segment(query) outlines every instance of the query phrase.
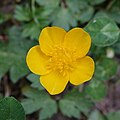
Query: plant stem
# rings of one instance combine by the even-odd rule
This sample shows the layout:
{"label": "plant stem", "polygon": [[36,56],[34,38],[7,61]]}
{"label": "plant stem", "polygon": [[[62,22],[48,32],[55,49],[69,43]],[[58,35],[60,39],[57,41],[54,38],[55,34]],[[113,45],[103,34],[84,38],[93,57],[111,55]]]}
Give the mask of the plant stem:
{"label": "plant stem", "polygon": [[35,15],[35,0],[31,0],[31,6],[33,19],[38,26],[39,24],[39,22]]}

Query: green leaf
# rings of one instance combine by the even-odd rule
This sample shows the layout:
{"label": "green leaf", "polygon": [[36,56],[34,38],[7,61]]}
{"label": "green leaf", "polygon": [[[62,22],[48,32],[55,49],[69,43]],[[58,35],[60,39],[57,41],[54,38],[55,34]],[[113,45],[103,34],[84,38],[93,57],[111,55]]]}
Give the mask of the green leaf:
{"label": "green leaf", "polygon": [[48,118],[51,118],[56,112],[57,114],[57,106],[55,102],[56,101],[50,100],[49,99],[43,102],[44,106],[43,104],[42,109],[39,113],[39,120],[44,120]]}
{"label": "green leaf", "polygon": [[117,68],[118,64],[117,63],[114,59],[107,58],[103,57],[105,58],[99,60],[96,64],[94,76],[93,78],[85,88],[85,93],[91,98],[93,99],[91,100],[98,101],[99,101],[103,99],[106,95],[106,87],[104,81],[108,80],[112,77],[115,76],[116,72],[117,74]]}
{"label": "green leaf", "polygon": [[116,112],[112,112],[108,113],[107,117],[108,119],[109,120],[119,120],[120,118],[120,111],[114,111]]}
{"label": "green leaf", "polygon": [[[4,49],[1,49],[1,45],[2,45],[0,42],[0,81],[2,78],[8,70],[10,68],[11,62],[9,61],[6,62],[6,59],[8,54],[5,52],[4,53]],[[5,46],[5,48],[6,48],[6,47]]]}
{"label": "green leaf", "polygon": [[120,0],[113,0],[113,2],[112,0],[110,4],[112,5],[109,5],[109,7],[107,11],[107,14],[118,23],[120,24]]}
{"label": "green leaf", "polygon": [[40,5],[47,7],[55,7],[59,5],[60,1],[61,0],[48,0],[50,1],[46,0],[36,0],[36,2]]}
{"label": "green leaf", "polygon": [[36,111],[40,110],[39,116],[41,117],[39,119],[41,120],[49,118],[51,118],[53,114],[55,114],[57,111],[57,105],[55,101],[51,99],[49,95],[45,92],[43,91],[39,91],[35,89],[29,87],[25,87],[24,89],[23,87],[23,93],[27,98],[22,101],[22,104],[25,110],[26,114],[30,114]]}
{"label": "green leaf", "polygon": [[114,50],[116,54],[120,54],[120,36],[119,34],[119,39],[112,47]]}
{"label": "green leaf", "polygon": [[[91,18],[94,12],[94,10],[92,6],[88,5],[87,1],[83,0],[73,0],[75,1],[70,0],[66,0],[66,5],[67,3],[68,8],[73,15],[76,19],[77,20],[81,22],[79,23],[84,23],[89,21]],[[87,12],[86,10],[87,8]]]}
{"label": "green leaf", "polygon": [[68,94],[62,99],[60,100],[59,105],[61,112],[65,115],[69,117],[81,118],[80,117],[80,112],[82,112],[87,115],[88,115],[89,110],[92,105],[92,102],[83,96],[81,92],[80,94],[79,92],[75,90],[76,91],[73,91]]}
{"label": "green leaf", "polygon": [[48,17],[51,12],[49,11],[50,12],[45,12],[48,10],[44,11],[46,10],[42,7],[35,7],[34,5],[34,11],[32,8],[32,11],[28,5],[27,3],[25,6],[20,6],[20,5],[16,7],[14,18],[15,16],[15,20],[16,19],[21,22],[22,22],[21,27],[22,25],[22,36],[26,38],[28,37],[28,38],[38,40],[41,29],[44,28],[44,27],[49,25]]}
{"label": "green leaf", "polygon": [[22,36],[25,37],[31,37],[29,38],[34,39],[38,40],[40,32],[41,29],[39,25],[38,25],[33,22],[30,22],[26,24],[23,26]]}
{"label": "green leaf", "polygon": [[55,10],[54,11],[52,14],[50,18],[49,18],[52,23],[52,25],[58,26],[63,28],[67,30],[71,29],[70,28],[70,26],[75,27],[77,24],[77,22],[74,16],[70,11],[70,10],[65,8],[59,7]]}
{"label": "green leaf", "polygon": [[112,77],[116,75],[117,71],[118,64],[114,59],[106,58],[104,56],[104,58],[100,60],[96,63],[95,76],[94,74],[95,78],[95,79],[102,80],[103,81],[108,80]]}
{"label": "green leaf", "polygon": [[[93,44],[92,43],[90,50],[90,54],[94,54],[93,58],[96,62],[97,61],[103,57],[107,56],[106,55],[106,47],[99,47]],[[97,65],[95,68],[95,72],[96,71]]]}
{"label": "green leaf", "polygon": [[[46,3],[46,0],[44,1],[38,0],[36,0],[41,2],[38,4],[46,6],[44,10],[44,11],[48,11],[44,13],[49,13],[49,16],[47,17],[51,24],[54,26],[54,25],[57,26],[64,28],[65,30],[69,30],[72,26],[73,27],[77,26],[77,22],[80,21],[82,23],[84,23],[90,20],[94,12],[94,10],[92,6],[88,5],[89,4],[85,1],[83,0],[81,1],[77,0],[71,1],[73,0],[66,0],[65,2],[63,1],[57,1],[57,3],[55,2],[54,3],[56,5],[51,5],[53,3],[53,2],[51,2],[51,4],[50,4],[49,4],[48,0]],[[54,0],[50,0],[53,1],[56,1]],[[87,12],[86,10],[87,8]],[[74,6],[76,7],[73,7]],[[51,12],[48,12],[49,11]]]}
{"label": "green leaf", "polygon": [[86,10],[82,10],[80,11],[82,12],[77,14],[78,18],[78,20],[79,20],[81,24],[87,22],[92,18],[94,11],[93,7],[89,6],[85,9],[87,9],[87,12]]}
{"label": "green leaf", "polygon": [[31,87],[36,88],[39,90],[44,90],[43,86],[40,84],[40,76],[33,74],[29,74],[27,77],[27,78],[31,83],[32,81]]}
{"label": "green leaf", "polygon": [[61,100],[60,103],[60,108],[63,114],[69,117],[74,117],[80,119],[80,112],[76,106],[77,106],[74,101],[66,100]]}
{"label": "green leaf", "polygon": [[96,13],[94,17],[109,17],[105,11],[101,10],[102,11],[99,11]]}
{"label": "green leaf", "polygon": [[16,20],[17,19],[19,21],[24,21],[22,22],[30,21],[32,19],[32,15],[30,9],[30,7],[28,5],[24,6],[17,5],[16,7],[14,16]]}
{"label": "green leaf", "polygon": [[105,119],[101,113],[99,111],[95,110],[96,111],[93,111],[90,115],[88,120],[105,120]]}
{"label": "green leaf", "polygon": [[117,26],[114,21],[113,21],[109,18],[107,17],[102,16],[98,17],[95,17],[92,21],[91,20],[85,28],[86,31],[91,35],[92,41],[96,46],[105,47],[105,46],[109,46],[113,44],[118,40],[120,31],[118,27]]}
{"label": "green leaf", "polygon": [[21,28],[17,27],[11,27],[13,28],[9,29],[9,33],[8,38],[9,36],[9,42],[7,43],[0,42],[0,79],[9,69],[10,71],[10,78],[15,84],[18,80],[18,79],[26,75],[29,71],[26,65],[26,56],[28,49],[34,45],[35,43],[33,41],[27,40],[21,36]]}
{"label": "green leaf", "polygon": [[92,5],[97,5],[102,3],[106,1],[107,0],[86,0]]}
{"label": "green leaf", "polygon": [[85,88],[85,94],[89,96],[93,101],[99,101],[103,99],[106,95],[107,90],[105,84],[99,80],[98,80],[94,78],[90,81],[89,86],[88,84]]}
{"label": "green leaf", "polygon": [[0,120],[25,120],[25,114],[24,110],[22,106],[15,98],[11,97],[9,97],[2,99],[0,102]]}

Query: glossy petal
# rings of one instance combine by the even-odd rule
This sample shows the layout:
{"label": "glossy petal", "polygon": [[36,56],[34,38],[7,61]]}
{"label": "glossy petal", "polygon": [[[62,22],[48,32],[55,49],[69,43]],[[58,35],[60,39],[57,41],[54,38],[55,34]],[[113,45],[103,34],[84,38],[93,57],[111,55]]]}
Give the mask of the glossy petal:
{"label": "glossy petal", "polygon": [[40,49],[40,46],[38,45],[33,47],[29,50],[29,51],[26,58],[27,64],[30,70],[34,73],[39,75],[43,75],[48,73],[51,72],[46,69],[47,60],[48,62],[49,58],[49,57],[42,53]]}
{"label": "glossy petal", "polygon": [[64,37],[66,33],[67,32],[63,29],[58,27],[47,27],[43,29],[40,35],[39,40],[41,50],[47,55],[51,55],[51,53],[53,50],[54,46],[57,46],[62,44],[64,39]]}
{"label": "glossy petal", "polygon": [[80,58],[85,56],[88,52],[91,45],[91,39],[88,33],[86,32],[81,28],[75,28],[71,30],[66,34],[64,41],[64,45],[65,47],[70,49],[71,50],[75,50],[76,52],[77,59],[78,58]]}
{"label": "glossy petal", "polygon": [[94,71],[94,63],[93,59],[88,56],[84,56],[86,57],[79,59],[75,65],[74,64],[75,70],[70,73],[70,82],[75,85],[78,85],[83,83],[91,79],[92,76]]}
{"label": "glossy petal", "polygon": [[58,73],[56,72],[52,72],[46,75],[41,76],[40,79],[41,84],[45,87],[48,92],[52,95],[58,94],[62,92],[65,88],[68,82],[69,78],[68,76],[64,76],[64,77]]}

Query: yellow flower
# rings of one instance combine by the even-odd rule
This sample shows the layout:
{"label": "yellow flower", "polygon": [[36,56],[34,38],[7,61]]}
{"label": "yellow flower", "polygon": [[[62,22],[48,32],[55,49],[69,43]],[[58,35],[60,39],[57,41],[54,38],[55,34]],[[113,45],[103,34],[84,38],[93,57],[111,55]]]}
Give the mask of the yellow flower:
{"label": "yellow flower", "polygon": [[63,29],[58,27],[47,27],[42,30],[42,31],[39,38],[39,44],[41,45],[37,45],[31,48],[28,53],[26,58],[27,64],[30,70],[34,73],[40,75],[40,81],[41,83],[51,95],[53,95],[61,93],[65,88],[68,82],[73,83],[71,84],[77,85],[81,84],[91,79],[92,76],[94,71],[94,63],[93,59],[85,55],[88,53],[91,43],[91,39],[88,33],[86,32],[81,28],[75,28],[67,32]]}

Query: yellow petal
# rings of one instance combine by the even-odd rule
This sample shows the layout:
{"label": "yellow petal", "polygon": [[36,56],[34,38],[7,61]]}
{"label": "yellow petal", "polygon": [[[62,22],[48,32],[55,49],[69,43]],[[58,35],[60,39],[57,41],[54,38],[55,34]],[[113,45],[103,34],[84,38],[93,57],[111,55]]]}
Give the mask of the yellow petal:
{"label": "yellow petal", "polygon": [[58,27],[47,27],[43,29],[40,35],[39,40],[40,47],[43,52],[48,55],[51,55],[51,51],[53,50],[54,46],[61,45],[62,42],[63,44],[64,37],[66,33],[67,32],[63,29]]}
{"label": "yellow petal", "polygon": [[39,75],[43,75],[49,73],[49,72],[46,68],[47,61],[49,60],[49,57],[42,53],[40,49],[40,46],[38,45],[33,47],[29,50],[29,51],[26,58],[26,61],[29,68],[32,72]]}
{"label": "yellow petal", "polygon": [[88,52],[91,45],[91,39],[88,33],[86,32],[81,28],[75,28],[71,30],[66,34],[64,41],[64,45],[65,47],[70,49],[71,50],[75,50],[76,52],[77,58],[80,58],[85,56]]}
{"label": "yellow petal", "polygon": [[64,77],[58,73],[56,72],[52,72],[46,75],[41,76],[40,79],[41,84],[45,87],[48,92],[52,95],[58,94],[62,92],[65,88],[68,82],[69,78],[68,76],[64,76]]}
{"label": "yellow petal", "polygon": [[83,83],[91,79],[93,75],[94,71],[94,62],[92,58],[88,56],[84,56],[86,57],[79,59],[75,65],[74,64],[75,70],[70,73],[70,82],[75,85],[78,85]]}

